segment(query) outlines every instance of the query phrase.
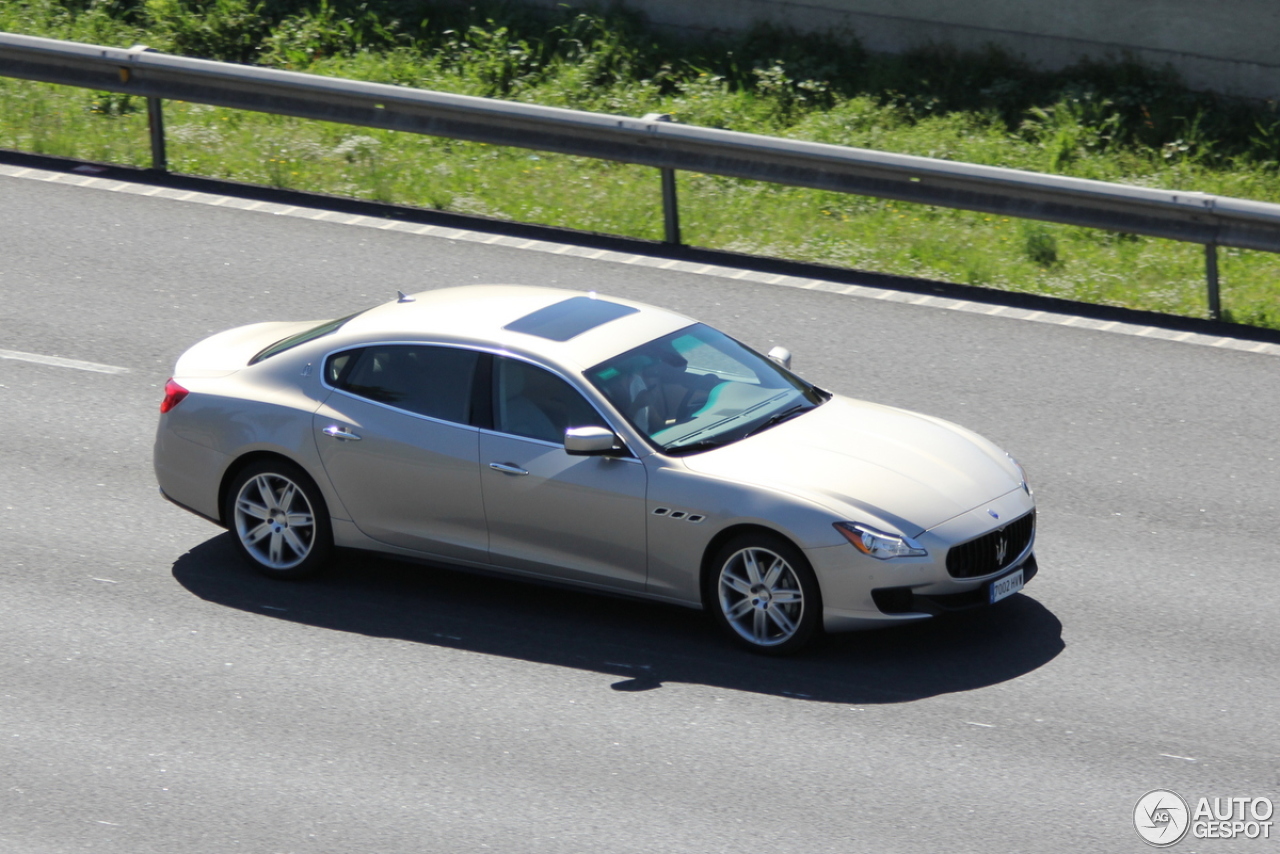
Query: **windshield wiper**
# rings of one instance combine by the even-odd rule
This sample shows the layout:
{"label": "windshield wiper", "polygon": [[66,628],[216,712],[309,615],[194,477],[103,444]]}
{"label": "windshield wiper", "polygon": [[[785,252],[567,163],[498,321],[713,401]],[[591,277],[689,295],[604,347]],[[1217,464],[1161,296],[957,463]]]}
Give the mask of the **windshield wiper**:
{"label": "windshield wiper", "polygon": [[744,438],[754,435],[801,414],[815,407],[814,405],[798,404],[794,406],[774,414],[752,430],[745,434]]}
{"label": "windshield wiper", "polygon": [[738,437],[732,438],[719,437],[706,439],[666,448],[664,452],[669,455],[677,456],[704,451],[723,446],[737,440]]}

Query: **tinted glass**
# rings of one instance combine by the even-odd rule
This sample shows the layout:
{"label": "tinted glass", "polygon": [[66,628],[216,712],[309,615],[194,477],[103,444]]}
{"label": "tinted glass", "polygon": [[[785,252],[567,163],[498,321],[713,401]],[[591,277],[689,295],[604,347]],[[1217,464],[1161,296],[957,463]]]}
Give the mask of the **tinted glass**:
{"label": "tinted glass", "polygon": [[565,430],[571,427],[592,426],[608,426],[584,397],[566,381],[543,369],[514,359],[499,358],[495,360],[494,405],[495,429],[501,432],[562,444]]}
{"label": "tinted glass", "polygon": [[591,297],[573,297],[534,312],[506,325],[503,329],[529,334],[556,341],[566,341],[600,325],[630,314],[636,313],[638,309]]}
{"label": "tinted glass", "polygon": [[736,441],[822,403],[826,395],[737,341],[703,324],[696,324],[619,355],[588,370],[586,376],[634,426],[665,451],[672,454],[691,453]]}
{"label": "tinted glass", "polygon": [[362,311],[324,323],[300,333],[280,340],[259,352],[248,362],[251,365],[304,343],[334,332],[340,328],[349,320],[363,313]]}
{"label": "tinted glass", "polygon": [[[469,423],[471,395],[479,354],[463,349],[414,345],[376,345],[364,348],[353,357],[348,353],[333,355],[326,366],[326,375],[339,388],[353,394],[422,415],[459,423]],[[354,364],[343,365],[347,358],[355,358]]]}

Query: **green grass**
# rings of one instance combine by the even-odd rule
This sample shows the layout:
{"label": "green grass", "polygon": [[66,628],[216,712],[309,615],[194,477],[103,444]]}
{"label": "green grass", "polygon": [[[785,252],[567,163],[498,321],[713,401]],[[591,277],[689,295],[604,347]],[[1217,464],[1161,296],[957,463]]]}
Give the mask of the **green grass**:
{"label": "green grass", "polygon": [[[1002,53],[931,50],[898,57],[868,56],[851,39],[805,36],[764,28],[721,43],[692,45],[661,37],[627,14],[538,13],[518,5],[481,8],[405,0],[294,2],[287,0],[14,0],[0,5],[1,30],[119,46],[141,42],[167,51],[382,82],[628,115],[667,111],[685,123],[1142,185],[1280,201],[1280,120],[1273,107],[1189,92],[1170,74],[1129,64],[1084,65],[1053,74],[1035,72]],[[679,174],[683,237],[689,244],[1194,316],[1205,316],[1203,249],[1196,245],[688,173]],[[661,202],[656,169],[171,102],[165,107],[170,167],[173,171],[653,239],[662,237]],[[145,105],[134,98],[0,78],[0,147],[138,166],[150,164]],[[1236,321],[1280,329],[1280,257],[1225,249],[1220,256],[1223,308]]]}

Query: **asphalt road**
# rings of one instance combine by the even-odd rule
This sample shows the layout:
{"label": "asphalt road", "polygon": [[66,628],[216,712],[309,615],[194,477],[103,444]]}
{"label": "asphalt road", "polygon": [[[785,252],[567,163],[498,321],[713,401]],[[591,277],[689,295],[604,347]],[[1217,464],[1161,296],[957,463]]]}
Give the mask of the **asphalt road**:
{"label": "asphalt road", "polygon": [[[0,177],[0,349],[127,368],[115,374],[0,357],[0,853],[309,852],[1028,852],[1148,850],[1132,826],[1135,801],[1157,787],[1196,797],[1280,797],[1280,663],[1276,357]],[[715,324],[762,350],[784,343],[801,373],[829,389],[947,417],[993,438],[1027,466],[1040,503],[1039,575],[1019,596],[984,614],[885,632],[840,636],[798,660],[761,660],[726,646],[701,614],[351,555],[315,583],[274,584],[245,570],[221,529],[166,504],[156,493],[149,456],[162,386],[177,354],[204,335],[246,322],[334,317],[409,291],[473,282],[517,282],[591,289],[670,306]],[[1185,840],[1176,851],[1275,851],[1275,840]]]}

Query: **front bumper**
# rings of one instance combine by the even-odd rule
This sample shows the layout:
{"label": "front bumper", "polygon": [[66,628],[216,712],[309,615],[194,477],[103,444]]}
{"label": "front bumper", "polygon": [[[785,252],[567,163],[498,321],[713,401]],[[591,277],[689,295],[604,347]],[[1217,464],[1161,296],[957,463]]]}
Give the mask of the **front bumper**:
{"label": "front bumper", "polygon": [[872,589],[872,598],[879,610],[886,614],[920,614],[932,616],[990,606],[989,590],[992,583],[1014,573],[1020,569],[1023,573],[1023,584],[1028,582],[1038,573],[1038,567],[1034,554],[1028,554],[1021,563],[1011,567],[996,578],[966,592],[945,594],[930,594],[919,592],[908,586]]}
{"label": "front bumper", "polygon": [[956,577],[947,572],[946,559],[951,548],[999,530],[994,521],[1006,526],[1034,511],[1034,500],[1020,488],[922,533],[917,539],[930,553],[924,558],[878,561],[861,555],[847,545],[805,550],[823,591],[823,620],[826,631],[838,632],[881,627],[903,622],[924,620],[939,614],[987,606],[991,582],[1023,569],[1025,584],[1038,572],[1034,552],[1034,528],[1022,551],[996,572],[976,577]]}

